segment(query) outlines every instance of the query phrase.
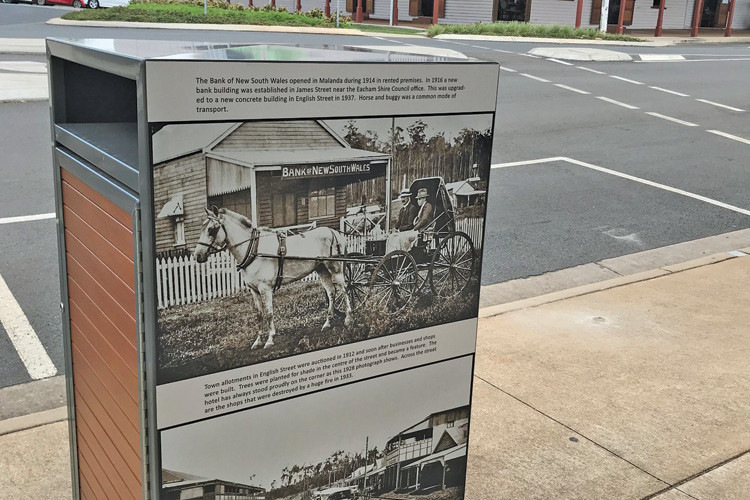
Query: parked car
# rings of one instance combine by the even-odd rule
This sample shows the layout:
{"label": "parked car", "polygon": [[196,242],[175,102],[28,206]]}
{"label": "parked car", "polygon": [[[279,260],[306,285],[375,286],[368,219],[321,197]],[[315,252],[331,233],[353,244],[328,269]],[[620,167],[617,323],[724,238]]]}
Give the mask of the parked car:
{"label": "parked car", "polygon": [[54,4],[67,5],[71,6],[75,8],[79,8],[86,7],[86,0],[33,0],[32,3],[42,6],[45,5],[50,5]]}
{"label": "parked car", "polygon": [[106,7],[127,6],[131,0],[88,0],[87,5],[90,8],[94,9],[102,7]]}

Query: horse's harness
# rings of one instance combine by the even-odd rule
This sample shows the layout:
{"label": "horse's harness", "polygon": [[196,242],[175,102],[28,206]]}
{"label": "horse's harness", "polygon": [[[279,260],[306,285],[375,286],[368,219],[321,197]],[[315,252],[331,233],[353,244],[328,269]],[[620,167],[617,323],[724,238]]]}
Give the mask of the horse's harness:
{"label": "horse's harness", "polygon": [[[217,224],[216,228],[209,229],[208,234],[213,239],[208,243],[198,242],[199,245],[208,247],[208,255],[213,254],[239,247],[241,245],[249,242],[243,259],[236,267],[237,271],[241,271],[248,267],[258,256],[267,257],[273,257],[272,255],[258,254],[258,248],[261,235],[261,231],[255,227],[252,228],[250,237],[235,244],[231,245],[227,245],[228,234],[222,222],[216,220]],[[280,288],[283,278],[283,270],[284,262],[287,252],[286,240],[287,236],[286,231],[274,231],[278,239],[278,248],[276,257],[278,260],[278,268],[273,290],[275,291]],[[222,246],[218,247],[214,245],[220,229],[225,232],[224,242]]]}

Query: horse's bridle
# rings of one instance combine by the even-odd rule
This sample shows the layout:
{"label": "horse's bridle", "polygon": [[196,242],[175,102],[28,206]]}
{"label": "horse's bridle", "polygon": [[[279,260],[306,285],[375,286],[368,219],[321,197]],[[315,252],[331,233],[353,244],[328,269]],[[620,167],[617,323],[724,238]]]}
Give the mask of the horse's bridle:
{"label": "horse's bridle", "polygon": [[[210,218],[207,220],[215,222],[219,225],[215,231],[212,229],[208,231],[212,238],[209,243],[204,243],[198,240],[197,244],[208,248],[207,252],[208,256],[229,249],[236,248],[245,243],[251,242],[247,249],[243,261],[237,266],[238,270],[243,269],[249,265],[256,255],[254,250],[257,250],[257,244],[260,234],[256,228],[252,229],[251,237],[230,246],[227,242],[228,238],[228,234],[224,225],[218,218]],[[223,230],[225,234],[224,242],[221,247],[214,246],[219,230]]]}
{"label": "horse's bridle", "polygon": [[[214,233],[213,229],[209,230],[209,234],[212,238],[210,242],[206,243],[199,241],[196,243],[199,245],[208,247],[207,254],[210,255],[221,252],[228,248],[227,241],[228,234],[222,222],[217,219],[214,220],[219,224]],[[219,230],[223,230],[225,234],[224,242],[222,246],[220,247],[215,246],[214,243],[218,235]],[[211,234],[213,231],[213,235]]]}

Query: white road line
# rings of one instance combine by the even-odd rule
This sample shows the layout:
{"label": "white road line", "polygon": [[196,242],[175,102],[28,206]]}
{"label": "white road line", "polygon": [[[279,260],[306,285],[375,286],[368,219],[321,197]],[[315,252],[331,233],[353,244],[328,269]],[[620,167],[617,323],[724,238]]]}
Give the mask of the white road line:
{"label": "white road line", "polygon": [[562,84],[554,84],[555,86],[571,91],[581,94],[590,95],[590,92],[589,92]]}
{"label": "white road line", "polygon": [[612,78],[637,85],[644,85],[644,83],[626,78],[614,75],[608,75]]}
{"label": "white road line", "polygon": [[536,160],[523,161],[492,165],[491,168],[499,168],[537,164],[558,161],[566,162],[636,182],[694,199],[735,212],[750,216],[750,211],[709,198],[669,186],[602,167],[570,158],[566,157],[553,157]]}
{"label": "white road line", "polygon": [[730,106],[714,102],[709,100],[703,99],[694,99],[697,101],[701,102],[718,107],[734,111],[740,112],[744,112],[745,110]]}
{"label": "white road line", "polygon": [[606,102],[630,109],[636,110],[639,109],[638,107],[624,103],[602,96],[597,96],[597,98]]}
{"label": "white road line", "polygon": [[672,117],[658,113],[654,112],[646,112],[646,114],[669,121],[683,125],[693,127],[697,127],[698,125],[694,123],[685,121]]}
{"label": "white road line", "polygon": [[12,343],[31,378],[35,380],[50,377],[56,375],[57,371],[47,353],[16,300],[10,291],[4,279],[0,275],[0,320]]}
{"label": "white road line", "polygon": [[730,58],[716,59],[712,58],[700,59],[688,59],[682,62],[690,63],[693,62],[712,62],[735,61],[750,61],[750,58],[746,58],[742,57],[744,58]]}
{"label": "white road line", "polygon": [[649,86],[649,88],[660,91],[664,92],[683,97],[691,97],[687,94],[686,94],[655,86]]}
{"label": "white road line", "polygon": [[536,55],[530,54],[521,54],[521,55],[532,58],[539,59],[542,57]]}
{"label": "white road line", "polygon": [[493,164],[491,166],[492,169],[505,168],[511,167],[528,165],[545,163],[549,163],[557,161],[564,161],[567,159],[564,157],[549,157],[533,160],[529,160],[512,162]]}
{"label": "white road line", "polygon": [[606,75],[606,73],[601,71],[596,70],[589,68],[581,66],[576,66],[576,68],[590,72],[601,75]]}
{"label": "white road line", "polygon": [[536,76],[525,73],[518,73],[522,76],[535,80],[542,82],[549,83],[550,81]]}
{"label": "white road line", "polygon": [[57,214],[53,213],[44,213],[46,214],[41,214],[26,216],[9,217],[5,218],[0,218],[0,224],[7,224],[21,222],[25,222],[55,218]]}
{"label": "white road line", "polygon": [[565,61],[560,60],[553,58],[548,58],[548,61],[550,61],[561,64],[569,66],[573,66],[573,64]]}
{"label": "white road line", "polygon": [[750,145],[750,140],[730,134],[716,130],[707,130],[707,132],[724,137],[730,139],[746,144]]}
{"label": "white road line", "polygon": [[638,54],[642,61],[647,62],[661,62],[680,61],[684,61],[685,59],[684,55],[668,54]]}
{"label": "white road line", "polygon": [[502,66],[501,65],[500,69],[507,72],[516,73],[517,71],[517,70]]}
{"label": "white road line", "polygon": [[501,49],[489,49],[498,52],[510,54],[515,54],[515,52]]}

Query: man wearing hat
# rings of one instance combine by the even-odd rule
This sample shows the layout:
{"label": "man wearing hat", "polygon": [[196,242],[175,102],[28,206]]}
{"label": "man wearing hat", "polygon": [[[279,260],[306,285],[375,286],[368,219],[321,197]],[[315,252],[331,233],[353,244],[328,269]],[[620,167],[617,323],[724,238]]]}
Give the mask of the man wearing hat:
{"label": "man wearing hat", "polygon": [[420,231],[427,227],[433,220],[433,206],[428,201],[428,194],[427,189],[423,188],[418,190],[417,198],[417,202],[420,208],[416,217],[414,220],[414,225],[413,230]]}
{"label": "man wearing hat", "polygon": [[418,215],[419,209],[415,204],[411,203],[411,192],[407,187],[401,191],[400,196],[402,204],[394,229],[400,232],[413,230],[414,226],[414,220]]}

